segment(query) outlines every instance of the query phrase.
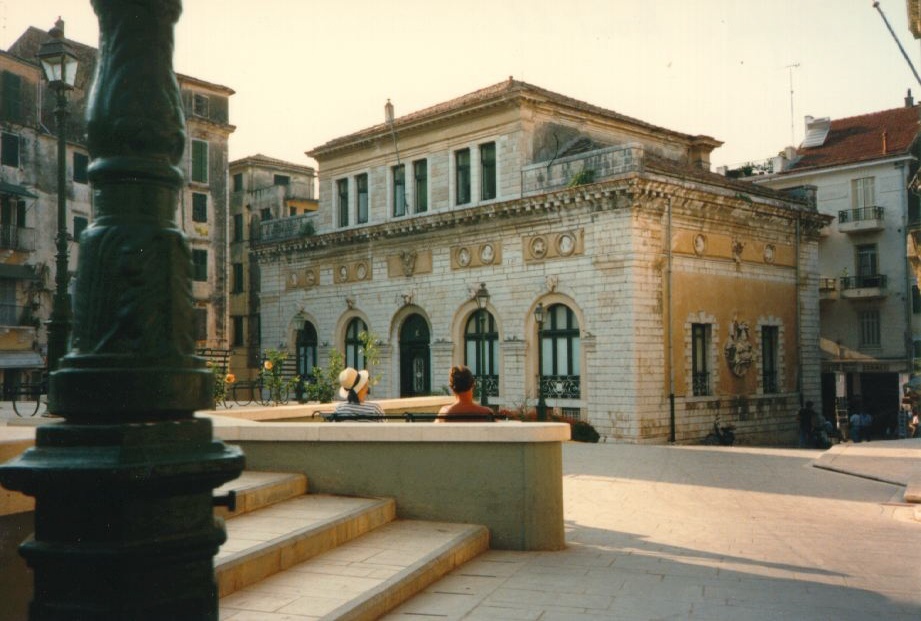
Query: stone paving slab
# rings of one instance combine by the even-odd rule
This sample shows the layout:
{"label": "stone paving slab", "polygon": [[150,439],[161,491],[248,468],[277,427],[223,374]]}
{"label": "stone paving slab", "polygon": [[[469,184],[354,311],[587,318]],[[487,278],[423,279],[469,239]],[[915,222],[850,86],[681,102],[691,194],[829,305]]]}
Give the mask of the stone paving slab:
{"label": "stone paving slab", "polygon": [[[904,487],[861,476],[848,476],[814,466],[822,451],[741,447],[678,447],[564,444],[564,493],[568,548],[561,552],[521,553],[490,551],[448,575],[384,617],[385,621],[457,620],[617,620],[702,619],[719,621],[918,620],[921,616],[921,523],[912,519],[912,508],[901,501]],[[862,446],[849,457],[862,460],[871,458]],[[894,443],[888,450],[912,449]],[[890,458],[914,460],[913,454]],[[875,452],[887,450],[881,441]]]}

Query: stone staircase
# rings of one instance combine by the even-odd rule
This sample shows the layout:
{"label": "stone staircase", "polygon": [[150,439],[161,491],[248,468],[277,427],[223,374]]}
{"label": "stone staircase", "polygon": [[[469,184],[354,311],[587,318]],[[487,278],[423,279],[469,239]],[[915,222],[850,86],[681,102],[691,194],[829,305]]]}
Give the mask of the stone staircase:
{"label": "stone staircase", "polygon": [[215,559],[215,571],[220,597],[220,620],[229,621],[320,619],[370,620],[380,617],[460,565],[489,548],[489,532],[484,526],[396,519],[396,507],[393,499],[344,497],[307,493],[307,478],[298,474],[245,472],[241,477],[215,491],[216,495],[236,493],[236,509],[216,508],[215,513],[225,517],[228,538]]}

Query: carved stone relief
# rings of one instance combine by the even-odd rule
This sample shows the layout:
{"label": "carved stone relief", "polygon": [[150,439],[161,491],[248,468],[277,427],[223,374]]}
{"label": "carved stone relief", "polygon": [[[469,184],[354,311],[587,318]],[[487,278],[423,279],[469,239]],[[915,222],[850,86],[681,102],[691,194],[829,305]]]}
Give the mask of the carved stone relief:
{"label": "carved stone relief", "polygon": [[748,322],[733,319],[730,325],[729,336],[724,347],[724,354],[730,370],[737,377],[743,377],[753,362],[753,353]]}
{"label": "carved stone relief", "polygon": [[456,246],[451,248],[451,255],[452,269],[460,269],[485,266],[501,263],[501,246],[493,241],[480,244],[472,244],[461,246]]}
{"label": "carved stone relief", "polygon": [[340,284],[344,283],[369,281],[372,279],[371,260],[360,260],[347,263],[341,263],[334,266],[333,274],[335,283]]}
{"label": "carved stone relief", "polygon": [[316,269],[304,269],[300,270],[292,270],[287,274],[285,286],[286,290],[290,290],[302,288],[307,289],[317,286],[319,283],[319,275]]}
{"label": "carved stone relief", "polygon": [[432,273],[432,252],[430,249],[420,250],[413,249],[401,251],[397,254],[387,256],[387,272],[389,278],[411,277],[416,275]]}
{"label": "carved stone relief", "polygon": [[564,258],[584,254],[584,232],[581,228],[573,231],[566,231],[558,233],[550,233],[523,237],[523,252],[525,261],[537,261],[552,258]]}

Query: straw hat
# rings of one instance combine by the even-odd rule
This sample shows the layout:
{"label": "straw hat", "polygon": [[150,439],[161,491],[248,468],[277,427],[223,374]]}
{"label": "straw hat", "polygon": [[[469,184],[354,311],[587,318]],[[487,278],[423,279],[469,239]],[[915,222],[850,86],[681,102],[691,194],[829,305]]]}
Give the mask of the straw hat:
{"label": "straw hat", "polygon": [[350,389],[358,393],[361,389],[367,385],[369,378],[369,374],[367,370],[358,371],[350,367],[346,367],[339,375],[338,380],[341,386],[339,392],[340,397],[346,399]]}

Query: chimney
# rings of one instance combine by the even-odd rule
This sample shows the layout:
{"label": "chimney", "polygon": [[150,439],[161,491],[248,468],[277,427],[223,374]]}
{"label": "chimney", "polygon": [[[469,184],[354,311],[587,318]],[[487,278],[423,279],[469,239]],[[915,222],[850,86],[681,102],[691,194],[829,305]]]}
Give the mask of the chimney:
{"label": "chimney", "polygon": [[385,105],[385,120],[387,124],[392,126],[394,121],[394,107],[389,98]]}
{"label": "chimney", "polygon": [[912,95],[911,88],[907,89],[907,94],[904,101],[905,101],[905,107],[913,107],[914,105],[914,101]]}
{"label": "chimney", "polygon": [[64,31],[65,23],[60,16],[59,16],[55,23],[54,28],[60,31],[62,38],[64,35]]}
{"label": "chimney", "polygon": [[888,131],[884,130],[881,135],[882,139],[882,153],[885,154],[887,153],[887,132]]}

